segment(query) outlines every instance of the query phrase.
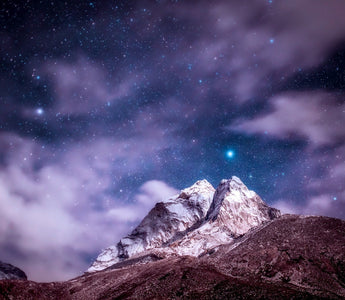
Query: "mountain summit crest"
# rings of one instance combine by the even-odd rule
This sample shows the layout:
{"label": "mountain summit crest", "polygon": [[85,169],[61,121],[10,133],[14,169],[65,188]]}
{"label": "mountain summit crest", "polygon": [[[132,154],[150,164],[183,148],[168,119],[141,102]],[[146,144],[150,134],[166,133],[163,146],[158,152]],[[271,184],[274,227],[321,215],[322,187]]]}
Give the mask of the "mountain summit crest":
{"label": "mountain summit crest", "polygon": [[152,251],[158,252],[161,256],[182,255],[197,256],[206,251],[221,244],[231,243],[237,237],[245,233],[250,229],[280,216],[280,211],[270,207],[254,192],[249,190],[238,177],[234,176],[230,179],[223,179],[216,190],[207,180],[200,180],[191,186],[182,190],[180,194],[174,196],[163,202],[158,202],[136,228],[128,235],[120,240],[116,246],[111,246],[102,251],[87,272],[99,271],[124,260]]}

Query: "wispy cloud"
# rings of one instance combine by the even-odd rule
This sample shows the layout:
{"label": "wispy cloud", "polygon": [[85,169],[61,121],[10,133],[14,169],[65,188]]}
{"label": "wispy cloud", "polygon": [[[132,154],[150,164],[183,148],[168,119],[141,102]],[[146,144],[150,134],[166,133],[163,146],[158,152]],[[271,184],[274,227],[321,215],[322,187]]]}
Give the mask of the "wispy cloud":
{"label": "wispy cloud", "polygon": [[46,64],[43,68],[43,73],[47,78],[53,82],[56,100],[53,104],[55,114],[56,113],[72,115],[75,114],[86,114],[96,110],[103,110],[104,106],[117,105],[125,98],[133,94],[134,87],[134,83],[139,84],[138,74],[135,74],[130,77],[116,76],[114,80],[110,80],[108,74],[110,72],[99,64],[91,62],[81,55],[75,61],[68,63],[61,60],[53,61]]}
{"label": "wispy cloud", "polygon": [[292,92],[279,95],[270,99],[271,111],[258,115],[251,119],[238,121],[227,128],[250,134],[263,134],[276,137],[282,139],[301,139],[315,147],[328,145],[329,146],[334,145],[345,140],[345,105],[341,103],[339,97],[322,91],[308,91],[304,92]]}
{"label": "wispy cloud", "polygon": [[288,199],[277,201],[275,205],[285,211],[306,214],[326,215],[343,218],[345,209],[343,182],[345,178],[345,167],[344,163],[345,151],[345,106],[342,98],[334,94],[318,91],[305,91],[303,92],[293,92],[281,94],[270,99],[269,102],[271,109],[263,114],[254,116],[254,118],[238,120],[227,128],[231,130],[251,135],[258,134],[267,138],[291,141],[303,141],[305,145],[304,153],[305,157],[303,162],[296,169],[300,168],[299,172],[304,173],[304,188],[308,195],[305,199],[300,199],[298,204]]}
{"label": "wispy cloud", "polygon": [[[93,149],[88,148],[83,154],[73,149],[60,157],[58,163],[38,155],[42,150],[37,143],[18,137],[15,146],[16,151],[4,157],[6,162],[0,172],[0,191],[1,195],[0,208],[0,246],[2,250],[2,259],[18,264],[26,271],[31,279],[47,281],[58,278],[67,279],[86,269],[88,264],[84,257],[92,258],[101,248],[113,243],[123,235],[129,231],[130,227],[140,220],[156,202],[176,193],[175,189],[160,181],[148,181],[139,189],[138,194],[133,196],[133,204],[121,204],[121,199],[109,199],[108,190],[112,181],[111,174],[112,155],[116,155],[115,151],[111,155],[95,157],[95,153],[105,154],[107,151],[99,151],[99,147],[108,147],[111,145],[98,145]],[[15,138],[8,135],[6,140],[14,142]],[[47,267],[52,268],[48,275],[46,271]],[[129,166],[124,169],[128,171]]]}

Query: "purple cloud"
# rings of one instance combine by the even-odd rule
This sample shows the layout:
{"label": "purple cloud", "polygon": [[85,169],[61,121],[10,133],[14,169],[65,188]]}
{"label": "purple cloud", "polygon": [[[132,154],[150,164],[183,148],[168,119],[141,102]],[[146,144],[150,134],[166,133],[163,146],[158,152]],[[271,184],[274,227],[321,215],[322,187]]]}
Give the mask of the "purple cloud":
{"label": "purple cloud", "polygon": [[[135,196],[133,204],[121,204],[120,199],[109,198],[107,190],[112,180],[111,176],[112,162],[116,157],[123,159],[134,159],[131,153],[118,151],[106,152],[103,147],[110,149],[115,146],[121,149],[121,145],[104,140],[96,144],[92,148],[89,144],[82,153],[76,146],[60,156],[57,164],[54,159],[48,159],[49,155],[41,156],[42,149],[38,143],[19,137],[8,135],[2,137],[2,144],[10,149],[14,147],[16,151],[6,151],[5,157],[6,164],[0,169],[0,245],[2,249],[2,259],[12,262],[22,267],[32,280],[48,281],[56,279],[67,279],[83,272],[89,266],[82,256],[87,255],[91,256],[98,252],[101,248],[111,244],[129,231],[131,227],[137,223],[156,202],[176,193],[175,189],[160,181],[149,181],[143,184]],[[118,167],[117,171],[118,175],[131,169],[136,165],[129,162],[125,167]],[[25,255],[17,255],[25,248]],[[39,169],[35,167],[39,161],[41,165]],[[48,275],[46,269],[50,270]],[[44,150],[49,152],[49,148]]]}
{"label": "purple cloud", "polygon": [[283,139],[301,138],[314,147],[328,145],[332,145],[345,140],[345,105],[339,103],[337,98],[334,95],[320,91],[312,92],[292,92],[279,95],[270,99],[271,111],[257,116],[252,119],[238,121],[228,127],[229,129],[250,134],[263,134]]}
{"label": "purple cloud", "polygon": [[66,63],[62,61],[52,61],[44,67],[44,74],[52,81],[57,100],[54,104],[54,112],[68,115],[77,114],[84,114],[98,108],[102,110],[102,106],[107,105],[118,105],[121,98],[126,97],[132,94],[133,86],[134,82],[139,83],[138,74],[128,77],[122,77],[119,79],[117,75],[117,80],[109,80],[108,71],[99,64],[93,63],[81,56],[74,62],[70,63]]}
{"label": "purple cloud", "polygon": [[[329,1],[326,9],[323,3],[309,0],[297,1],[275,1],[271,3],[264,1],[253,1],[249,4],[244,2],[228,1],[222,1],[217,3],[201,2],[197,7],[193,4],[186,4],[175,6],[160,7],[152,12],[151,20],[154,25],[157,21],[156,15],[174,16],[178,21],[194,22],[203,26],[194,35],[187,36],[180,51],[173,51],[168,54],[169,60],[175,62],[171,67],[175,73],[179,74],[187,80],[194,82],[202,81],[207,86],[193,91],[195,97],[204,99],[208,94],[209,89],[216,89],[220,94],[229,95],[234,94],[233,100],[242,103],[257,96],[258,92],[270,91],[270,86],[275,83],[281,83],[300,70],[308,69],[320,64],[334,48],[334,46],[343,41],[345,33],[345,20],[340,12],[345,11],[345,3],[337,0]],[[155,48],[160,52],[162,43],[168,46],[173,43],[175,37],[163,36],[162,40],[157,40]],[[138,31],[147,33],[146,26],[140,22],[132,25]],[[189,67],[193,72],[186,72]]]}
{"label": "purple cloud", "polygon": [[283,211],[305,214],[316,214],[344,218],[345,204],[345,193],[343,183],[345,179],[345,166],[344,162],[345,152],[345,106],[339,98],[334,94],[318,91],[306,91],[304,92],[293,92],[281,94],[270,99],[271,109],[261,115],[257,115],[253,118],[238,120],[227,128],[231,130],[252,135],[257,134],[288,141],[301,140],[307,142],[304,151],[305,158],[294,170],[304,175],[305,185],[305,190],[309,196],[298,204],[292,202],[287,199],[279,200],[274,204]]}
{"label": "purple cloud", "polygon": [[139,222],[153,207],[155,203],[165,201],[179,192],[175,189],[166,184],[165,182],[157,180],[151,180],[146,182],[139,188],[139,192],[134,198],[134,203],[130,204],[124,205],[110,209],[107,214],[118,221],[129,222]]}

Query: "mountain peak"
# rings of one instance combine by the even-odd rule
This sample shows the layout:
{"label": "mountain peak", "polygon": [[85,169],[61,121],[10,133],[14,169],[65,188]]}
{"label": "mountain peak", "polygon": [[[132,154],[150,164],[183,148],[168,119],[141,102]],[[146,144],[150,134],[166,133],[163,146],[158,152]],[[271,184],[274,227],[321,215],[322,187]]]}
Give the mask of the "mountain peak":
{"label": "mountain peak", "polygon": [[228,183],[231,183],[232,181],[233,184],[244,185],[242,186],[246,187],[239,177],[235,176],[232,176],[231,179],[223,179],[220,181],[220,185]]}
{"label": "mountain peak", "polygon": [[[177,200],[178,198],[180,203],[181,201],[185,202],[185,200],[192,201],[194,206],[195,205],[201,207],[203,211],[204,216],[207,212],[210,206],[213,195],[215,191],[214,187],[205,179],[196,182],[191,186],[185,189],[181,190],[181,193],[178,195]],[[209,195],[212,194],[211,198],[210,199]],[[204,196],[207,195],[206,197]]]}
{"label": "mountain peak", "polygon": [[245,233],[250,229],[280,216],[279,211],[266,205],[256,193],[248,189],[238,177],[234,176],[230,179],[223,179],[216,190],[207,180],[201,180],[189,187],[182,190],[180,194],[174,196],[163,202],[157,203],[154,207],[136,228],[127,236],[121,239],[116,246],[110,246],[101,253],[88,271],[92,272],[104,269],[118,262],[138,255],[148,251],[157,251],[164,256],[172,254],[197,256],[213,247],[223,244],[232,242],[236,237]]}
{"label": "mountain peak", "polygon": [[236,176],[232,176],[232,179],[222,179],[215,192],[213,200],[209,210],[206,217],[206,220],[210,220],[215,221],[219,214],[220,210],[223,205],[228,206],[227,202],[233,203],[237,203],[239,204],[234,206],[239,206],[248,199],[252,199],[258,201],[263,202],[259,196],[257,196],[255,192],[249,190],[245,184]]}
{"label": "mountain peak", "polygon": [[237,177],[234,176],[230,179],[223,179],[220,183],[215,192],[213,200],[209,210],[206,216],[206,220],[212,222],[218,222],[220,226],[227,226],[235,236],[243,234],[251,228],[259,225],[264,222],[280,216],[279,210],[270,207],[253,191],[249,190],[245,184]]}
{"label": "mountain peak", "polygon": [[180,196],[184,194],[190,195],[206,191],[215,191],[214,187],[205,179],[195,182],[192,186],[191,186],[182,190]]}

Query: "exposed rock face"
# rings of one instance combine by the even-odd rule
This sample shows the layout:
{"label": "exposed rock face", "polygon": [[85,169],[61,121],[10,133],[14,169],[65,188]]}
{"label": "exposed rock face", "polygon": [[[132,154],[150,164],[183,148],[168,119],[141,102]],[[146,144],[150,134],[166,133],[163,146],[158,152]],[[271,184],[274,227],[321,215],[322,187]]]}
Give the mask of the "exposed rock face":
{"label": "exposed rock face", "polygon": [[197,181],[193,186],[181,191],[180,195],[171,198],[164,202],[157,203],[155,206],[137,227],[133,230],[131,234],[121,239],[119,243],[115,246],[111,246],[107,248],[100,254],[96,260],[88,270],[90,272],[101,270],[106,268],[118,262],[148,250],[161,247],[179,233],[185,231],[193,226],[199,221],[204,218],[209,208],[215,191],[211,184],[205,180]]}
{"label": "exposed rock face", "polygon": [[236,237],[245,233],[250,229],[280,216],[280,212],[276,209],[268,207],[255,192],[251,191],[242,183],[240,179],[235,176],[228,180],[222,180],[216,191],[206,180],[196,182],[193,186],[181,191],[181,194],[155,206],[132,233],[123,239],[115,246],[107,247],[87,271],[90,272],[102,270],[118,262],[154,249],[159,256],[184,255],[197,256],[215,246],[230,242]]}
{"label": "exposed rock face", "polygon": [[26,274],[20,269],[10,264],[4,263],[0,261],[0,280],[3,279],[19,279],[26,280],[27,278]]}
{"label": "exposed rock face", "polygon": [[86,299],[247,299],[345,299],[345,221],[323,217],[305,217],[293,215],[285,215],[250,231],[244,235],[235,239],[229,244],[218,246],[199,257],[187,256],[162,258],[156,257],[147,261],[145,256],[124,260],[103,271],[88,274],[64,283],[40,283],[4,280],[0,282],[0,299]]}

